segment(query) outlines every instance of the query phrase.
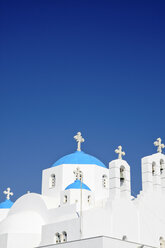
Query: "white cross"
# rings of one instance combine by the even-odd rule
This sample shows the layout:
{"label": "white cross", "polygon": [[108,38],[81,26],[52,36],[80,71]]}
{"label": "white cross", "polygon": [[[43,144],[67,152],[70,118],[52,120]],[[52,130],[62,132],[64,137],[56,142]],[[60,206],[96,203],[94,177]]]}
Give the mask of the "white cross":
{"label": "white cross", "polygon": [[76,170],[73,171],[73,172],[75,175],[77,180],[78,180],[82,181],[83,177],[83,174],[79,167],[77,167]]}
{"label": "white cross", "polygon": [[78,132],[77,135],[74,136],[74,138],[77,142],[77,151],[81,151],[81,143],[83,143],[85,141],[83,137],[81,136],[81,132]]}
{"label": "white cross", "polygon": [[10,191],[12,190],[8,187],[6,191],[2,192],[6,195],[6,199],[9,200],[11,195],[12,196],[13,196],[13,192]]}
{"label": "white cross", "polygon": [[117,147],[119,148],[115,150],[115,153],[119,154],[118,155],[118,159],[122,159],[122,156],[125,156],[125,152],[123,151],[122,150],[122,146],[121,145]]}
{"label": "white cross", "polygon": [[165,148],[165,145],[160,142],[162,141],[161,138],[157,138],[157,141],[154,142],[154,145],[158,147],[157,150],[158,153],[162,153],[162,149]]}

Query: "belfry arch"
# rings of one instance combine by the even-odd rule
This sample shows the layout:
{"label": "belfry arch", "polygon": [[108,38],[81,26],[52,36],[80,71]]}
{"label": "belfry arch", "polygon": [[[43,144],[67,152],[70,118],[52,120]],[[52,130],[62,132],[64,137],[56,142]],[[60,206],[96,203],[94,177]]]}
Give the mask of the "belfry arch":
{"label": "belfry arch", "polygon": [[120,186],[121,188],[124,184],[125,180],[125,168],[122,164],[120,167]]}

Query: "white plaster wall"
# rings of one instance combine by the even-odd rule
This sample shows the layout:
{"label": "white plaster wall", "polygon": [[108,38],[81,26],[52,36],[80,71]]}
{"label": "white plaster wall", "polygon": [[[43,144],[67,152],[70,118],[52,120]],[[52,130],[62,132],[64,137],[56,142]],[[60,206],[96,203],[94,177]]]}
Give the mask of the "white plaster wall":
{"label": "white plaster wall", "polygon": [[80,238],[80,223],[79,218],[78,218],[67,221],[59,222],[51,224],[44,226],[43,225],[42,231],[42,235],[41,246],[43,245],[52,244],[56,243],[55,234],[57,233],[61,234],[65,231],[67,234],[67,239],[68,241],[75,240]]}
{"label": "white plaster wall", "polygon": [[26,194],[19,198],[13,205],[8,214],[9,215],[27,211],[31,211],[35,212],[41,216],[45,220],[43,221],[47,222],[48,214],[48,210],[51,209],[56,209],[57,205],[56,199],[52,198],[54,197],[43,196],[39,194],[33,193],[29,193],[31,194]]}
{"label": "white plaster wall", "polygon": [[0,234],[11,233],[36,233],[41,234],[41,228],[44,223],[44,222],[41,216],[38,214],[34,212],[30,211],[24,211],[26,212],[21,212],[16,214],[12,214],[2,221],[0,227]]}
{"label": "white plaster wall", "polygon": [[159,238],[162,237],[165,239],[165,216],[164,212],[165,206],[165,199],[164,195],[154,193],[152,194],[147,194],[141,197],[138,204],[139,216],[139,223],[140,229],[139,227],[140,233],[140,240],[142,243],[146,243],[152,245],[158,246],[159,244]]}
{"label": "white plaster wall", "polygon": [[8,234],[7,237],[7,246],[1,247],[2,248],[33,248],[39,245],[40,241],[40,235],[36,234]]}
{"label": "white plaster wall", "polygon": [[3,248],[7,248],[8,236],[8,234],[1,234],[0,237],[0,247]]}
{"label": "white plaster wall", "polygon": [[12,207],[9,212],[6,218],[1,221],[0,226],[0,234],[4,234],[0,236],[0,243],[4,243],[4,236],[6,234],[8,234],[7,239],[7,244],[4,245],[3,248],[32,248],[40,242],[41,236],[41,228],[47,218],[47,206],[45,202],[41,196],[37,194],[27,194],[17,200]]}
{"label": "white plaster wall", "polygon": [[[113,200],[114,198],[127,197],[129,198],[131,195],[131,191],[130,172],[130,167],[126,161],[121,159],[117,159],[112,161],[109,163],[109,198]],[[122,186],[120,184],[120,168],[122,165],[125,169],[124,170],[124,182]]]}
{"label": "white plaster wall", "polygon": [[[54,243],[55,233],[65,231],[67,232],[69,241],[79,240],[80,236],[80,220],[78,212],[79,208],[79,204],[73,204],[77,198],[80,202],[80,190],[71,190],[63,191],[67,186],[75,181],[75,176],[73,172],[78,166],[83,173],[83,181],[92,191],[83,190],[84,210],[82,216],[82,238],[91,238],[80,242],[69,242],[65,244],[56,245],[56,247],[76,248],[87,247],[119,248],[138,247],[136,243],[136,247],[132,242],[140,243],[149,245],[159,247],[159,238],[162,237],[165,239],[165,195],[163,189],[164,185],[160,174],[160,159],[165,159],[165,155],[161,154],[154,154],[142,159],[142,163],[143,185],[148,179],[147,172],[151,173],[152,161],[156,162],[157,166],[157,174],[154,183],[151,179],[152,185],[159,185],[150,188],[155,189],[147,191],[145,186],[137,199],[133,200],[125,194],[121,194],[121,189],[119,188],[120,193],[118,198],[115,198],[104,189],[102,183],[102,175],[108,175],[110,170],[110,190],[118,187],[120,178],[120,173],[119,169],[122,164],[126,169],[126,177],[128,182],[124,191],[130,191],[130,169],[126,161],[122,161],[112,162],[109,170],[95,165],[62,165],[48,169],[43,171],[43,180],[42,189],[43,195],[35,194],[26,194],[16,201],[10,210],[6,218],[1,221],[0,226],[0,244],[4,244],[4,248],[8,248],[6,242],[10,240],[10,244],[9,248],[34,248],[34,241],[37,245],[38,240],[42,237],[41,245],[46,245]],[[49,189],[49,179],[52,173],[56,174],[56,187],[53,189]],[[87,197],[90,192],[93,196],[94,201],[91,209],[86,210]],[[61,195],[67,192],[69,196],[69,202],[65,204],[60,203]],[[102,238],[97,240],[90,237],[103,236],[104,235],[114,237],[120,240]],[[127,236],[128,242],[121,241],[123,236]],[[26,241],[27,247],[22,244]],[[6,233],[10,234],[6,239]]]}
{"label": "white plaster wall", "polygon": [[[102,187],[102,175],[106,174],[108,179],[109,178],[109,176],[108,169],[96,165],[78,164],[65,164],[54,167],[52,167],[43,171],[42,182],[42,194],[45,196],[49,196],[57,198],[58,204],[60,204],[60,199],[61,191],[65,190],[67,186],[75,181],[75,177],[74,172],[78,166],[83,173],[83,181],[94,193],[95,198],[99,200],[100,199],[104,199],[102,198],[108,197],[109,188],[108,184],[110,180],[108,180],[107,187],[106,189]],[[53,188],[49,188],[49,184],[50,176],[53,174],[57,175],[56,176],[56,186]]]}
{"label": "white plaster wall", "polygon": [[[48,220],[47,224],[42,226],[42,244],[48,244],[52,243],[52,240],[54,243],[54,238],[56,232],[57,232],[61,232],[57,230],[62,230],[65,231],[65,226],[68,226],[67,230],[69,239],[74,239],[78,237],[79,239],[79,227],[77,230],[77,224],[75,223],[79,222],[79,215],[80,214],[76,213],[76,204],[73,205],[65,206],[64,206],[57,209],[52,209],[48,211],[49,220]],[[78,235],[75,236],[75,233],[78,233]]]}
{"label": "white plaster wall", "polygon": [[[162,181],[164,181],[160,178],[164,176],[165,170],[160,176],[160,160],[165,161],[165,155],[160,153],[156,153],[146,157],[142,158],[142,182],[143,190],[135,201],[134,201],[137,206],[139,214],[139,225],[140,235],[139,235],[141,242],[147,243],[152,245],[159,246],[159,238],[162,237],[165,239],[165,232],[164,234],[165,226],[165,211],[164,213],[165,205],[165,197],[163,189]],[[152,175],[152,163],[155,162],[156,166],[155,176]]]}
{"label": "white plaster wall", "polygon": [[0,248],[33,248],[39,245],[41,236],[37,234],[1,234],[0,237]]}
{"label": "white plaster wall", "polygon": [[0,209],[0,222],[5,218],[6,218],[7,215],[9,211],[9,209]]}
{"label": "white plaster wall", "polygon": [[[47,196],[53,197],[56,198],[57,204],[57,205],[60,204],[60,196],[61,192],[63,189],[63,166],[55,166],[57,167],[53,167],[43,170],[42,175],[42,195]],[[55,186],[54,188],[50,188],[50,178],[52,174],[55,174],[56,178],[55,181]]]}
{"label": "white plaster wall", "polygon": [[110,232],[110,228],[111,228],[110,224],[110,220],[111,214],[106,210],[108,209],[100,208],[94,208],[87,211],[84,211],[82,217],[82,237],[84,238],[88,238],[103,235],[108,235]]}
{"label": "white plaster wall", "polygon": [[[123,241],[121,240],[108,237],[91,237],[93,238],[79,240],[71,242],[63,243],[55,245],[43,246],[39,246],[38,248],[76,248],[141,248],[141,244],[127,241]],[[157,247],[144,245],[143,248],[155,248]]]}
{"label": "white plaster wall", "polygon": [[[76,208],[78,212],[80,211],[81,195],[81,189],[70,189],[62,192],[61,197],[61,206],[67,206],[72,204],[76,204]],[[82,192],[82,210],[85,210],[90,208],[94,206],[94,199],[93,192],[88,190],[83,189]],[[64,203],[64,198],[65,194],[67,197],[67,201],[68,202]],[[91,198],[90,202],[88,204],[88,196],[92,197]]]}
{"label": "white plaster wall", "polygon": [[121,198],[118,200],[114,200],[116,201],[112,202],[111,216],[112,216],[111,223],[111,232],[110,236],[116,237],[117,238],[122,239],[123,236],[127,236],[127,239],[130,241],[139,242],[139,238],[138,233],[139,232],[137,208],[136,207],[131,200]]}
{"label": "white plaster wall", "polygon": [[139,232],[137,209],[136,208],[132,202],[122,198],[113,202],[110,201],[107,205],[102,208],[95,208],[87,211],[83,213],[83,237],[85,238],[93,236],[97,236],[104,235],[116,237],[120,239],[125,235],[127,236],[129,241],[134,241],[138,242],[139,240],[138,232]]}
{"label": "white plaster wall", "polygon": [[58,222],[62,222],[63,221],[72,219],[77,218],[78,214],[77,216],[76,208],[76,204],[72,205],[66,206],[62,206],[58,208],[54,209],[50,209],[47,214],[49,215],[47,215],[48,217],[47,222],[44,223],[46,224],[54,223]]}
{"label": "white plaster wall", "polygon": [[[109,195],[109,169],[98,166],[96,168],[95,166],[95,171],[94,176],[93,174],[95,180],[94,181],[94,187],[93,185],[92,190],[95,193],[94,197],[95,195],[96,202],[98,199],[98,201],[102,199],[107,198]],[[105,188],[103,187],[103,183],[102,176],[105,175],[107,176],[107,187]],[[90,178],[89,179],[90,181]]]}
{"label": "white plaster wall", "polygon": [[[160,174],[160,161],[163,160],[165,164],[165,155],[160,153],[156,153],[149,156],[147,156],[143,158],[142,159],[141,168],[142,166],[142,185],[143,191],[147,192],[151,192],[156,190],[157,191],[161,191],[164,186],[163,183],[164,180],[161,180],[162,176]],[[154,161],[156,165],[155,170],[155,176],[152,175],[152,164]],[[163,175],[165,175],[165,172],[163,172]]]}

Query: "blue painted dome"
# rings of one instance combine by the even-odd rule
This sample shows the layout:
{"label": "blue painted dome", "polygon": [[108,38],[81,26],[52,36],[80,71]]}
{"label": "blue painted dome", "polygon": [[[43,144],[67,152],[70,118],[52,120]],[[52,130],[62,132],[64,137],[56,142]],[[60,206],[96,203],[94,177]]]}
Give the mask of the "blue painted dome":
{"label": "blue painted dome", "polygon": [[85,153],[82,151],[77,151],[73,153],[72,153],[61,158],[55,162],[52,166],[53,167],[63,164],[94,164],[102,167],[107,168],[100,160],[95,157]]}
{"label": "blue painted dome", "polygon": [[[71,184],[66,187],[65,190],[72,189],[81,189],[81,181],[79,180],[75,180],[74,183]],[[91,190],[87,185],[82,182],[82,189],[85,189],[91,191]]]}
{"label": "blue painted dome", "polygon": [[11,208],[14,203],[10,200],[7,200],[7,198],[4,202],[0,203],[0,209],[7,209]]}

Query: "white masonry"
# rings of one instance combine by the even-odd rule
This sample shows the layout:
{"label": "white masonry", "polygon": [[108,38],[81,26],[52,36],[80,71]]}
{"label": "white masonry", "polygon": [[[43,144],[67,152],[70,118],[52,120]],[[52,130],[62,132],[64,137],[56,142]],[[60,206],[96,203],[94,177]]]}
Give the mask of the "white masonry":
{"label": "white masonry", "polygon": [[130,165],[122,158],[125,154],[120,145],[115,151],[118,155],[117,159],[111,161],[107,167],[98,159],[81,151],[81,145],[84,141],[84,139],[79,131],[74,137],[77,143],[77,151],[63,157],[57,161],[51,166],[43,171],[42,176],[42,192],[39,194],[28,192],[17,200],[11,208],[2,207],[10,201],[10,196],[14,194],[8,189],[3,193],[7,196],[4,205],[0,203],[0,248],[138,248],[142,247],[147,248],[165,248],[165,156],[163,152],[164,145],[159,137],[154,143],[157,148],[157,153],[142,158],[141,162],[142,184],[142,189],[136,197],[131,195],[131,178]]}

